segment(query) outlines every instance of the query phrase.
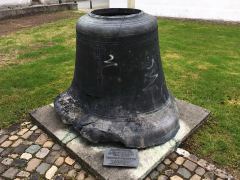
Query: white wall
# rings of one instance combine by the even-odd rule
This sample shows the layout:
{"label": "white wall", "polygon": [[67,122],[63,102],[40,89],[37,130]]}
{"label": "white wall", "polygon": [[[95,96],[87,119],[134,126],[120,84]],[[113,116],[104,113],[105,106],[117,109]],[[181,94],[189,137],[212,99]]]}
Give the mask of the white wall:
{"label": "white wall", "polygon": [[[135,0],[135,8],[141,9],[150,14],[158,16],[178,17],[185,18],[208,19],[220,20],[235,21],[240,21],[240,0]],[[127,7],[127,0],[110,0],[110,7]]]}
{"label": "white wall", "polygon": [[32,0],[0,0],[0,8],[14,7],[17,6],[27,6],[31,5]]}
{"label": "white wall", "polygon": [[121,8],[129,6],[128,5],[128,0],[109,0],[109,7],[112,8],[119,8],[120,7]]}
{"label": "white wall", "polygon": [[59,4],[59,0],[40,0],[40,3],[43,4]]}

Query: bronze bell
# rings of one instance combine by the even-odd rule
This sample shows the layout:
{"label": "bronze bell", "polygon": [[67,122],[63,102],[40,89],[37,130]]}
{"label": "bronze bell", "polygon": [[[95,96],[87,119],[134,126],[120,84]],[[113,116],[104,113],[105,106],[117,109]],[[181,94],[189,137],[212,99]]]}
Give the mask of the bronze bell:
{"label": "bronze bell", "polygon": [[117,142],[121,143],[127,147],[140,148],[144,148],[164,143],[172,138],[177,132],[179,128],[179,116],[176,104],[174,98],[169,92],[167,88],[162,67],[159,48],[157,19],[137,9],[111,9],[105,9],[95,10],[79,19],[76,26],[77,36],[75,72],[71,87],[65,92],[56,97],[54,104],[56,111],[64,123],[72,125],[81,135],[81,136],[94,143],[105,142]]}

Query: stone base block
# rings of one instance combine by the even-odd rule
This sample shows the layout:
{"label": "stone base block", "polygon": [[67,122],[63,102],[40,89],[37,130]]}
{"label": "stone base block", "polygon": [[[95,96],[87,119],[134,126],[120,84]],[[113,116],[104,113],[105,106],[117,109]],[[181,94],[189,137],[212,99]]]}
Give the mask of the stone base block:
{"label": "stone base block", "polygon": [[209,115],[209,111],[198,106],[179,100],[177,100],[177,104],[180,114],[180,128],[176,136],[169,141],[164,144],[150,148],[145,149],[139,151],[139,166],[136,168],[124,168],[106,167],[102,166],[103,162],[103,158],[104,150],[109,147],[120,147],[115,144],[104,144],[98,145],[90,143],[85,140],[77,135],[71,128],[63,124],[58,118],[52,105],[48,105],[37,109],[31,112],[30,114],[35,122],[47,132],[50,135],[58,141],[62,145],[78,160],[91,172],[101,179],[116,180],[122,179],[127,180],[143,179],[152,170],[168,155],[176,149],[179,145],[182,142],[195,130],[196,130]]}

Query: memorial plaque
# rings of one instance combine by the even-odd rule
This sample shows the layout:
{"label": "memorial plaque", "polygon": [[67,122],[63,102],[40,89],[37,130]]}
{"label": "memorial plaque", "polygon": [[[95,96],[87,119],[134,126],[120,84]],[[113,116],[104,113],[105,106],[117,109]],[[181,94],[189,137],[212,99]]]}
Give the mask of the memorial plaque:
{"label": "memorial plaque", "polygon": [[139,162],[138,155],[138,150],[136,149],[132,149],[114,148],[107,148],[104,153],[104,158],[103,165],[106,166],[110,166],[127,167],[137,167]]}

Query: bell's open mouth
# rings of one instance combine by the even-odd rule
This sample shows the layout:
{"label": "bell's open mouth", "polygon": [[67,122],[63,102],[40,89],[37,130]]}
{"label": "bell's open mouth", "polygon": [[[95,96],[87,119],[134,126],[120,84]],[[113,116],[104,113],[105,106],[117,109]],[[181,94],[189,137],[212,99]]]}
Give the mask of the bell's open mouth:
{"label": "bell's open mouth", "polygon": [[140,14],[142,11],[138,9],[122,8],[110,8],[106,9],[100,9],[92,11],[91,14],[97,16],[109,17],[124,16],[128,16]]}

